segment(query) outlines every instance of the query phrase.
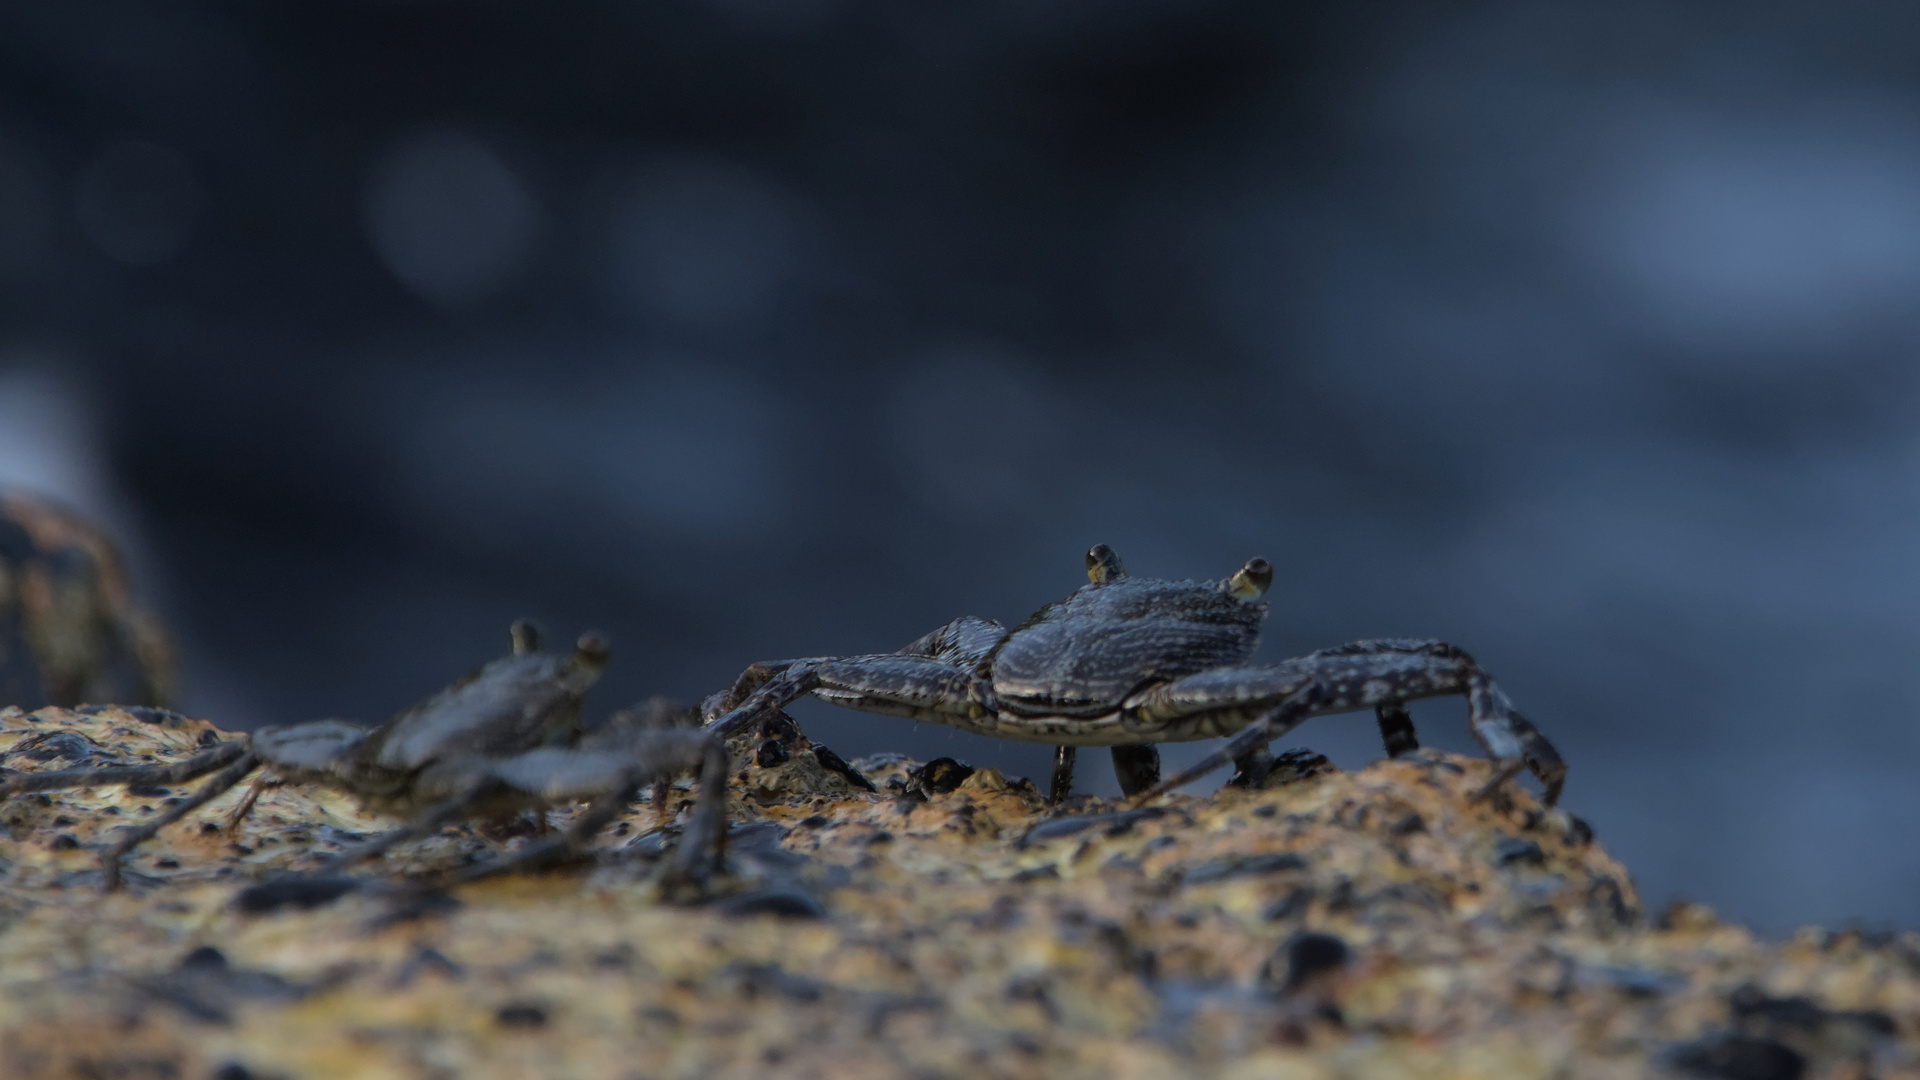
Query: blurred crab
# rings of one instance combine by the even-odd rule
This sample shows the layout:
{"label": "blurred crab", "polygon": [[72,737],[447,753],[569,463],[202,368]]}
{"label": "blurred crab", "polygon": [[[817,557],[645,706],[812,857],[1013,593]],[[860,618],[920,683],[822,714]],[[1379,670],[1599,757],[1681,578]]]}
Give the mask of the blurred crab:
{"label": "blurred crab", "polygon": [[159,623],[134,601],[119,552],[103,532],[78,515],[38,498],[0,492],[0,705],[16,705],[30,711],[49,704],[70,707],[89,701],[164,707],[171,693],[174,668],[170,643]]}
{"label": "blurred crab", "polygon": [[[1557,752],[1466,652],[1438,640],[1367,639],[1268,666],[1245,666],[1257,645],[1273,568],[1257,557],[1220,582],[1171,581],[1128,576],[1113,549],[1101,544],[1087,553],[1088,584],[1011,630],[977,617],[958,618],[894,653],[756,663],[705,705],[710,730],[724,737],[743,730],[805,694],[845,707],[942,723],[981,734],[1057,746],[1050,801],[1060,802],[1070,790],[1076,747],[1109,746],[1123,793],[1142,802],[1234,761],[1257,783],[1268,743],[1312,716],[1373,707],[1390,756],[1419,747],[1405,702],[1437,695],[1464,694],[1473,732],[1497,765],[1483,796],[1528,767],[1542,781],[1546,803],[1557,801],[1566,769]],[[1156,743],[1194,740],[1233,735],[1227,746],[1171,779],[1161,780]]]}
{"label": "blurred crab", "polygon": [[[584,693],[599,677],[609,657],[606,642],[596,634],[583,634],[571,656],[542,653],[534,627],[522,621],[511,628],[513,651],[374,729],[335,719],[268,728],[218,744],[173,765],[90,768],[0,776],[0,800],[16,793],[115,784],[179,784],[213,773],[208,783],[152,821],[126,830],[101,856],[105,890],[119,886],[121,859],[141,842],[225,792],[257,770],[270,769],[280,782],[321,784],[354,795],[370,810],[409,820],[405,826],[337,856],[326,864],[336,870],[464,819],[497,820],[567,800],[593,799],[591,806],[556,840],[528,849],[525,862],[548,858],[559,848],[578,849],[634,799],[644,784],[698,768],[702,795],[674,865],[685,876],[698,879],[719,856],[724,829],[725,750],[702,730],[657,723],[616,723],[586,742],[580,740],[579,716]],[[235,825],[250,807],[258,785],[229,820]]]}

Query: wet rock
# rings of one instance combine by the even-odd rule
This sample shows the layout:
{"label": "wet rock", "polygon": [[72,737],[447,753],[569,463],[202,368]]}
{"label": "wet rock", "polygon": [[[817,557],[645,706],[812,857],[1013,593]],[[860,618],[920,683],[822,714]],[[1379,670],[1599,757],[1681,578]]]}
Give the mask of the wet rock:
{"label": "wet rock", "polygon": [[787,761],[789,755],[784,745],[777,740],[769,739],[762,743],[755,755],[754,763],[762,768],[773,768],[783,764]]}
{"label": "wet rock", "polygon": [[1524,838],[1507,837],[1498,841],[1495,848],[1495,862],[1501,866],[1543,866],[1546,861],[1545,853],[1536,841]]}
{"label": "wet rock", "polygon": [[730,896],[713,904],[714,910],[724,915],[735,917],[761,915],[795,919],[826,919],[828,912],[819,899],[806,890],[791,886],[782,886]]}
{"label": "wet rock", "polygon": [[236,968],[219,949],[202,945],[188,953],[171,972],[138,982],[153,999],[173,1007],[191,1019],[205,1023],[226,1025],[233,1022],[235,1010],[243,1004],[282,1003],[297,1001],[308,993],[310,989],[269,972]]}
{"label": "wet rock", "polygon": [[1261,982],[1275,993],[1285,996],[1299,992],[1311,982],[1344,967],[1351,958],[1351,951],[1342,939],[1323,933],[1305,932],[1294,935],[1263,967]]}
{"label": "wet rock", "polygon": [[1806,1075],[1807,1061],[1798,1053],[1777,1041],[1734,1035],[1726,1035],[1707,1039],[1681,1049],[1673,1058],[1674,1064],[1683,1071],[1692,1075],[1720,1080],[1799,1080]]}
{"label": "wet rock", "polygon": [[1136,824],[1164,816],[1165,812],[1156,808],[1116,812],[1063,816],[1036,824],[1023,835],[1017,843],[1023,848],[1077,835],[1088,830],[1096,830],[1109,838],[1129,833]]}
{"label": "wet rock", "polygon": [[1208,884],[1236,877],[1268,874],[1304,869],[1306,865],[1305,860],[1298,855],[1290,852],[1237,856],[1212,861],[1178,873],[1182,883],[1190,886]]}
{"label": "wet rock", "polygon": [[953,759],[944,757],[932,760],[908,773],[908,785],[926,796],[944,795],[959,789],[976,771],[973,767]]}
{"label": "wet rock", "polygon": [[1252,789],[1280,787],[1339,771],[1324,755],[1305,749],[1292,749],[1275,756],[1265,749],[1255,751],[1236,763],[1236,770],[1226,783],[1229,787]]}
{"label": "wet rock", "polygon": [[265,914],[288,908],[307,910],[327,904],[359,888],[362,882],[350,877],[331,876],[327,877],[291,877],[278,879],[243,889],[234,900],[235,909],[251,914]]}
{"label": "wet rock", "polygon": [[1268,921],[1280,921],[1298,918],[1305,914],[1314,897],[1314,890],[1310,887],[1302,887],[1291,890],[1264,910],[1261,917]]}
{"label": "wet rock", "polygon": [[547,1026],[549,1018],[547,1008],[540,1004],[525,1002],[513,1002],[499,1007],[495,1014],[496,1023],[502,1028],[520,1030],[536,1030]]}
{"label": "wet rock", "polygon": [[464,966],[450,959],[436,949],[428,946],[420,946],[396,971],[390,983],[394,988],[404,988],[420,976],[430,974],[453,980],[464,979],[466,972]]}
{"label": "wet rock", "polygon": [[[705,894],[664,880],[689,790],[633,807],[579,863],[432,890],[423,886],[530,840],[457,827],[393,850],[353,881],[288,875],[392,824],[322,790],[270,787],[234,834],[224,830],[237,790],[163,831],[143,851],[136,891],[97,899],[97,852],[143,803],[109,787],[38,794],[0,807],[25,837],[0,853],[0,1075],[206,1078],[233,1064],[253,1075],[685,1077],[782,1075],[1368,1079],[1407,1077],[1896,1077],[1920,1073],[1920,935],[1817,932],[1766,942],[1691,905],[1646,924],[1628,871],[1566,816],[1516,788],[1501,800],[1474,801],[1488,764],[1424,749],[1361,770],[1133,806],[1087,797],[1059,816],[1027,781],[982,768],[969,774],[896,756],[862,760],[884,794],[874,795],[827,769],[797,728],[776,724],[738,752],[767,758],[736,757],[728,863]],[[177,760],[225,734],[200,721],[154,725],[107,707],[94,713],[0,711],[0,755],[40,737],[10,761],[55,768],[83,746],[109,760]],[[29,756],[36,745],[63,748],[44,763]]]}

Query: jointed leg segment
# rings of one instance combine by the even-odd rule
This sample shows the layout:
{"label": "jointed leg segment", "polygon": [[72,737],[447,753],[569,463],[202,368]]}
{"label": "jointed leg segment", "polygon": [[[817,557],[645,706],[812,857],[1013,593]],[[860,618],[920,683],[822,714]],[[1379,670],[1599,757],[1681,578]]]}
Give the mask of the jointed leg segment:
{"label": "jointed leg segment", "polygon": [[[699,886],[721,865],[724,855],[726,823],[725,806],[728,760],[723,743],[717,738],[705,740],[699,750],[698,796],[666,878]],[[580,854],[599,832],[624,813],[658,770],[637,763],[622,774],[619,781],[593,798],[586,810],[559,836],[530,844],[508,856],[470,867],[452,876],[449,882],[460,882],[543,865]]]}
{"label": "jointed leg segment", "polygon": [[1124,796],[1132,796],[1150,788],[1159,782],[1161,773],[1160,755],[1156,747],[1149,745],[1112,746],[1110,753],[1121,791]]}
{"label": "jointed leg segment", "polygon": [[249,739],[238,739],[220,743],[173,765],[137,766],[117,766],[12,774],[0,779],[0,800],[21,793],[97,786],[162,785],[180,784],[207,774],[233,762],[249,751]]}
{"label": "jointed leg segment", "polygon": [[1077,755],[1077,748],[1070,746],[1056,746],[1047,802],[1052,806],[1063,801],[1069,793],[1072,785]]}
{"label": "jointed leg segment", "polygon": [[240,825],[251,812],[257,801],[267,787],[280,785],[282,781],[275,773],[267,772],[256,778],[240,802],[228,816],[225,826],[226,831],[233,833],[238,831]]}
{"label": "jointed leg segment", "polygon": [[[1223,748],[1176,776],[1160,782],[1138,797],[1142,802],[1211,772],[1285,734],[1311,716],[1375,706],[1389,754],[1397,754],[1418,747],[1404,701],[1441,694],[1462,693],[1468,698],[1470,723],[1478,740],[1499,765],[1494,780],[1481,791],[1483,797],[1523,767],[1531,769],[1544,785],[1543,800],[1550,806],[1558,799],[1566,768],[1550,742],[1516,710],[1491,679],[1465,652],[1439,641],[1397,639],[1359,642],[1314,654],[1270,669],[1274,683],[1289,692],[1251,722]],[[1217,689],[1204,679],[1219,683],[1218,672],[1172,683],[1158,700],[1163,706],[1179,704],[1185,682],[1204,692]],[[1229,707],[1229,703],[1205,692],[1195,695],[1195,713]],[[1249,692],[1237,707],[1259,706]],[[1253,678],[1235,688],[1252,689],[1259,681]]]}
{"label": "jointed leg segment", "polygon": [[342,852],[322,863],[320,874],[336,874],[357,863],[380,856],[399,844],[433,835],[446,826],[468,819],[481,806],[502,796],[506,786],[496,779],[488,778],[474,785],[460,795],[431,807],[403,826],[383,834],[365,843]]}
{"label": "jointed leg segment", "polygon": [[1410,714],[1402,703],[1382,703],[1375,709],[1384,747],[1388,757],[1394,758],[1418,749],[1419,743]]}
{"label": "jointed leg segment", "polygon": [[821,684],[815,667],[824,660],[798,660],[775,665],[755,664],[742,674],[733,687],[717,701],[710,699],[708,705],[721,714],[707,728],[716,738],[725,739],[757,726],[795,700],[811,692]]}
{"label": "jointed leg segment", "polygon": [[232,788],[259,765],[259,761],[251,754],[244,753],[198,790],[152,821],[125,830],[117,841],[101,856],[102,870],[102,891],[115,891],[120,885],[120,862],[134,847],[155,835],[161,829],[179,820]]}

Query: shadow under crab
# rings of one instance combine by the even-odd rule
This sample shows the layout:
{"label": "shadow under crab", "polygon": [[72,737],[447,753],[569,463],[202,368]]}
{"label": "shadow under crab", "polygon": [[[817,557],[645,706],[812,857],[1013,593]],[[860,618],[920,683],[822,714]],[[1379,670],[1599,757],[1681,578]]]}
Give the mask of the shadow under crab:
{"label": "shadow under crab", "polygon": [[567,801],[590,800],[589,806],[560,836],[530,844],[506,858],[466,869],[463,878],[546,862],[579,849],[626,808],[646,785],[690,770],[700,773],[700,795],[671,872],[697,883],[719,862],[724,837],[726,753],[721,742],[686,718],[658,708],[621,714],[595,735],[581,739],[579,719],[584,693],[597,681],[608,660],[607,644],[596,634],[583,635],[571,655],[544,654],[530,623],[512,628],[513,651],[375,729],[335,719],[262,729],[240,739],[220,742],[174,765],[104,767],[0,774],[0,800],[20,793],[95,786],[180,784],[212,773],[207,783],[152,821],[128,829],[101,855],[104,888],[118,888],[121,860],[142,842],[259,772],[263,774],[229,820],[231,826],[247,813],[261,787],[270,782],[319,784],[357,797],[367,809],[406,820],[408,824],[325,861],[321,872],[331,873],[464,820],[500,820]]}
{"label": "shadow under crab", "polygon": [[[1465,651],[1440,640],[1370,638],[1266,666],[1248,666],[1268,609],[1260,600],[1272,582],[1272,565],[1258,558],[1218,583],[1130,577],[1111,548],[1099,544],[1087,554],[1089,584],[1010,629],[976,616],[956,619],[894,653],[755,663],[704,707],[711,731],[724,738],[747,730],[805,694],[845,707],[945,724],[984,735],[1057,746],[1050,800],[1058,803],[1070,791],[1076,749],[1109,746],[1123,792],[1142,802],[1236,761],[1244,774],[1259,773],[1266,745],[1312,716],[1374,708],[1390,757],[1419,747],[1405,702],[1452,693],[1466,696],[1473,733],[1497,766],[1488,792],[1527,767],[1543,783],[1546,803],[1556,802],[1567,770],[1556,750]],[[1226,736],[1232,741],[1179,775],[1162,780],[1156,744]]]}

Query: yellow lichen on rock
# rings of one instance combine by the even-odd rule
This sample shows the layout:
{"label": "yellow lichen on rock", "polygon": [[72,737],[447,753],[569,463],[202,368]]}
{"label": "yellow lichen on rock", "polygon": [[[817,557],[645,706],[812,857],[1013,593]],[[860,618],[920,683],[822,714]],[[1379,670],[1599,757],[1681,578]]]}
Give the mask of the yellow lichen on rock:
{"label": "yellow lichen on rock", "polygon": [[[236,791],[166,830],[129,860],[128,892],[100,896],[95,858],[116,827],[158,813],[189,789],[54,791],[10,801],[0,862],[0,1075],[28,1077],[760,1077],[1413,1077],[1920,1076],[1920,938],[1813,932],[1772,944],[1691,908],[1649,927],[1627,873],[1575,818],[1517,792],[1474,803],[1487,763],[1427,751],[1350,774],[1326,771],[1264,790],[1169,798],[1141,810],[1091,799],[1051,814],[1030,784],[985,770],[930,786],[912,761],[871,762],[872,795],[803,754],[735,766],[729,871],[707,904],[664,905],[648,877],[663,842],[652,806],[640,805],[602,838],[596,864],[459,886],[450,897],[403,888],[404,882],[523,842],[455,827],[364,870],[369,886],[311,908],[235,904],[242,888],[391,824],[326,791],[266,787],[249,819],[227,831]],[[0,768],[31,769],[180,758],[224,734],[205,724],[107,711],[0,712]]]}

